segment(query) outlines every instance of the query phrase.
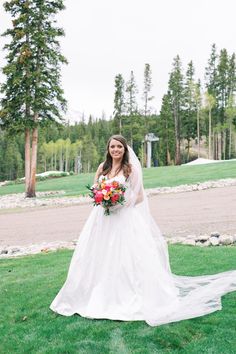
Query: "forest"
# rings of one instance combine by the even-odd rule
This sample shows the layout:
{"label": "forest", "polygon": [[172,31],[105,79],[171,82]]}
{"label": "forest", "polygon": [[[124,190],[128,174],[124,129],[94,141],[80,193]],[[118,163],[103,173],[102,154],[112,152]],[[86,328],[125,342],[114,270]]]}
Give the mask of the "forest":
{"label": "forest", "polygon": [[[99,163],[104,160],[107,140],[113,134],[123,134],[137,154],[143,167],[147,164],[147,146],[145,138],[150,132],[159,139],[152,144],[151,166],[180,165],[201,156],[209,159],[222,160],[236,158],[236,64],[235,53],[228,53],[227,49],[217,49],[216,44],[212,45],[205,69],[203,82],[196,78],[193,60],[188,63],[187,68],[183,68],[182,59],[177,55],[173,60],[168,79],[168,88],[162,99],[161,108],[159,114],[152,104],[155,94],[152,83],[152,69],[149,63],[144,63],[143,87],[137,87],[135,75],[131,70],[129,79],[125,81],[121,72],[117,74],[114,79],[114,112],[108,120],[105,116],[84,118],[73,124],[65,120],[66,100],[61,83],[61,65],[67,64],[67,60],[60,52],[59,38],[64,35],[63,29],[55,27],[51,17],[64,9],[63,1],[45,3],[40,0],[40,7],[27,1],[10,1],[4,2],[5,10],[13,16],[12,27],[2,34],[12,41],[4,46],[7,63],[1,68],[6,80],[1,82],[0,117],[0,181],[15,180],[25,176],[29,196],[35,196],[35,173],[55,170],[73,173],[94,172]],[[138,95],[142,97],[142,104],[137,105]]]}

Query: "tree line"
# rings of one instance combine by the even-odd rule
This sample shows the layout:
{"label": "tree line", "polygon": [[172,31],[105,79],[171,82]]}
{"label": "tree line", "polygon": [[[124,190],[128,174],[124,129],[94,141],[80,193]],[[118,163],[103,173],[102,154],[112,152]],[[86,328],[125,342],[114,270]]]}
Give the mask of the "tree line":
{"label": "tree line", "polygon": [[[145,166],[146,154],[145,135],[152,132],[160,139],[153,144],[152,162],[153,166],[160,165],[180,164],[200,155],[200,145],[205,144],[208,158],[219,159],[228,159],[236,157],[236,116],[235,101],[236,81],[235,54],[229,54],[225,48],[217,52],[216,44],[212,46],[210,56],[205,69],[205,79],[202,84],[195,76],[195,69],[192,60],[184,71],[179,55],[174,58],[168,81],[168,91],[163,95],[160,113],[156,114],[155,109],[152,105],[153,98],[152,75],[150,64],[145,63],[142,91],[142,105],[138,105],[137,100],[138,89],[133,70],[126,82],[121,72],[116,75],[114,83],[114,111],[111,119],[89,117],[88,121],[83,120],[71,126],[63,120],[63,113],[66,109],[66,103],[60,80],[60,72],[61,64],[67,64],[66,58],[60,53],[59,38],[64,35],[63,29],[56,27],[54,16],[64,8],[63,1],[41,0],[29,1],[11,0],[4,3],[5,10],[12,15],[12,26],[3,34],[11,40],[5,47],[7,63],[2,69],[6,79],[1,86],[2,96],[0,110],[0,180],[13,179],[26,176],[26,196],[35,196],[35,173],[47,170],[58,170],[80,172],[90,172],[95,170],[97,166],[104,158],[106,147],[106,142],[111,134],[120,133],[124,135],[139,157],[141,162]],[[194,142],[198,150],[193,153],[191,148]]]}

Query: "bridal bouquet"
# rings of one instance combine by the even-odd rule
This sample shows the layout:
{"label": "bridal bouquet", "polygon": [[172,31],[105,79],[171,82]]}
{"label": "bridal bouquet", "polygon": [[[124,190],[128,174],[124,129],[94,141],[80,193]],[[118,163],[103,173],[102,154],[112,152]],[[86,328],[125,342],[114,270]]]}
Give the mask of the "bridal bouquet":
{"label": "bridal bouquet", "polygon": [[90,187],[91,186],[85,186],[92,192],[88,195],[93,199],[93,204],[97,206],[97,205],[101,205],[104,209],[104,214],[106,215],[110,215],[110,207],[112,207],[119,204],[122,206],[125,200],[124,195],[126,188],[124,184],[122,184],[115,180],[111,182],[107,182],[105,178],[97,183]]}

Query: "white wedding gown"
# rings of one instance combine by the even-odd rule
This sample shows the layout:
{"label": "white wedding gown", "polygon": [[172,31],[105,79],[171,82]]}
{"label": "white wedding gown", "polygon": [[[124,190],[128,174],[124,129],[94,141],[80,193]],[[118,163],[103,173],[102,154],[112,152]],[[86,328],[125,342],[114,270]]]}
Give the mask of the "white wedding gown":
{"label": "white wedding gown", "polygon": [[[140,204],[121,207],[109,216],[104,216],[104,209],[100,206],[94,207],[82,231],[72,258],[66,282],[57,295],[50,307],[54,311],[67,317],[75,314],[94,319],[105,319],[129,321],[142,320],[146,321],[149,325],[154,326],[204,315],[212,312],[221,309],[221,296],[228,292],[236,290],[236,270],[212,275],[192,277],[178,276],[171,273],[169,263],[167,245],[157,226],[150,215],[149,210],[144,210],[141,202]],[[129,200],[132,189],[130,183],[127,183],[126,200]],[[125,183],[124,175],[114,178],[120,182]]]}

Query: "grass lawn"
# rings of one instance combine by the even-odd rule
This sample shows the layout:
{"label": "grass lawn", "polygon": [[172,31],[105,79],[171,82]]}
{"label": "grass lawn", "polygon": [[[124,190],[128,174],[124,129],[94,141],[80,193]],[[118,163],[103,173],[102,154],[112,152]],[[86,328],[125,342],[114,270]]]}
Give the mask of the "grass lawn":
{"label": "grass lawn", "polygon": [[[54,314],[48,307],[65,280],[72,251],[65,250],[52,253],[36,255],[0,261],[0,353],[17,353],[70,354],[74,353],[95,354],[112,354],[137,353],[141,354],[158,353],[180,353],[189,354],[194,353],[231,354],[235,353],[236,343],[236,292],[230,293],[223,297],[223,310],[203,317],[151,328],[144,321],[129,322],[102,320],[90,320],[79,316],[65,317]],[[171,245],[169,248],[172,271],[177,274],[192,275],[211,274],[236,268],[236,247],[217,247],[203,248],[179,245]]]}
{"label": "grass lawn", "polygon": [[[227,162],[215,163],[203,165],[183,166],[173,166],[153,168],[143,170],[145,188],[150,188],[168,186],[175,186],[183,184],[190,184],[212,180],[216,180],[226,178],[236,178],[236,161],[229,161]],[[93,181],[94,173],[90,174],[81,174],[72,176],[57,178],[39,182],[37,184],[37,191],[64,190],[67,196],[74,196],[89,193],[85,186]],[[13,185],[2,187],[0,189],[0,195],[3,195],[13,193],[24,192],[24,184]]]}

